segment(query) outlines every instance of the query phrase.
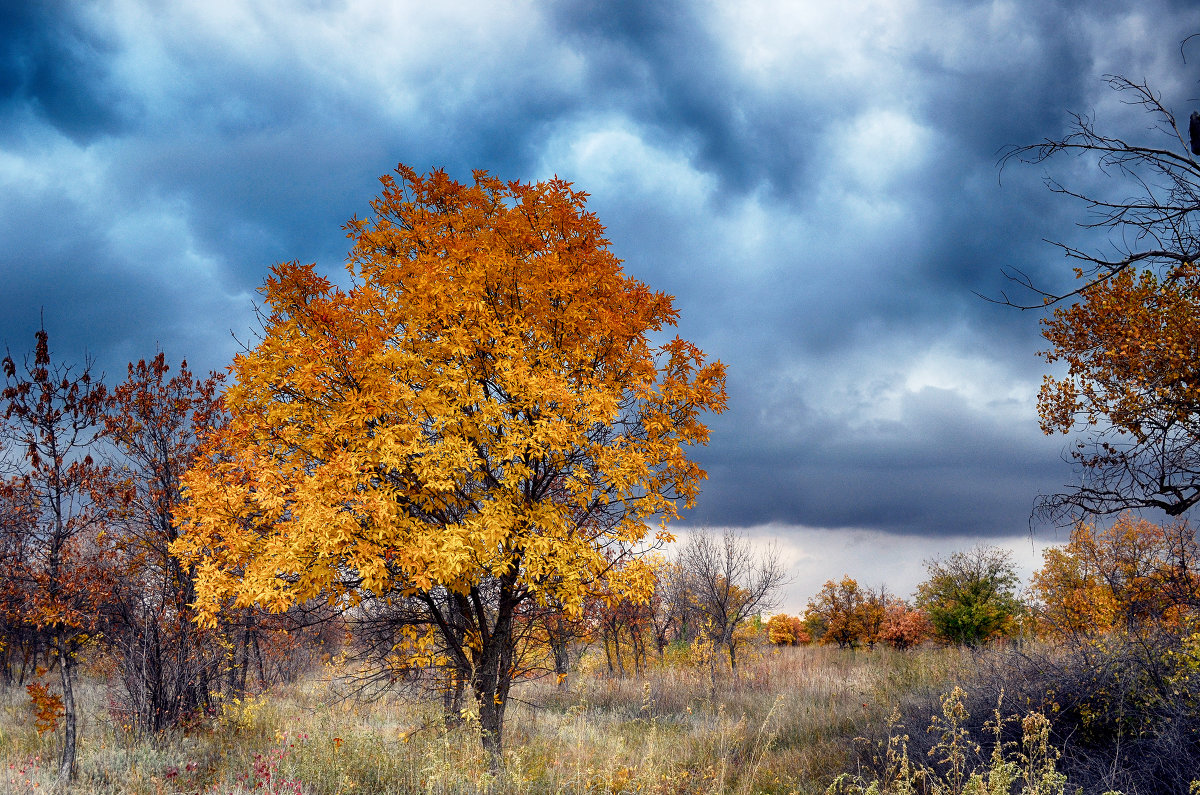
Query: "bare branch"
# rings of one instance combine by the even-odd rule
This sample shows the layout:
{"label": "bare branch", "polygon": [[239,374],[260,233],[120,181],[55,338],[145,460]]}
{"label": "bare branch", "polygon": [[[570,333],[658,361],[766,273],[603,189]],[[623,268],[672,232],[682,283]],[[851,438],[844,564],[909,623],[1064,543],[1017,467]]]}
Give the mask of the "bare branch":
{"label": "bare branch", "polygon": [[1058,291],[1036,286],[1025,273],[1015,268],[1004,272],[1015,284],[1037,297],[1035,302],[1014,300],[1005,293],[989,301],[1021,309],[1041,308],[1085,295],[1091,289],[1136,264],[1167,275],[1181,264],[1197,261],[1200,251],[1200,168],[1174,115],[1149,86],[1118,75],[1106,75],[1105,80],[1113,90],[1130,94],[1125,103],[1143,109],[1153,120],[1152,128],[1168,140],[1167,146],[1150,146],[1099,133],[1091,116],[1072,114],[1071,132],[1059,139],[1047,139],[1037,144],[1009,147],[999,159],[1000,173],[1014,161],[1035,166],[1063,156],[1091,157],[1102,174],[1128,182],[1134,192],[1130,196],[1114,199],[1087,191],[1073,189],[1048,176],[1045,180],[1048,190],[1082,203],[1087,217],[1079,228],[1108,231],[1111,253],[1090,253],[1062,242],[1051,241],[1080,264],[1075,270],[1080,282],[1072,291]]}

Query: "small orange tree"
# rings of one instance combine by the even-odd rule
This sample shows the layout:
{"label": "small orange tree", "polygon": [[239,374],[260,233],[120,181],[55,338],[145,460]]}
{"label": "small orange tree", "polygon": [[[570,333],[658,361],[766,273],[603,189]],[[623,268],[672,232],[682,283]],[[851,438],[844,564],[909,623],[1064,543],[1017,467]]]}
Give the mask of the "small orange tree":
{"label": "small orange tree", "polygon": [[928,619],[922,611],[911,606],[904,599],[892,598],[886,601],[882,623],[878,635],[878,640],[896,649],[904,650],[919,645],[934,634],[934,630]]}
{"label": "small orange tree", "polygon": [[578,615],[590,584],[645,545],[648,520],[657,520],[660,541],[679,500],[692,505],[705,472],[687,456],[686,447],[708,440],[701,413],[725,408],[724,367],[678,336],[657,348],[650,340],[678,318],[671,298],[624,274],[583,194],[559,179],[533,184],[503,182],[478,170],[472,186],[458,183],[439,170],[423,176],[401,164],[373,203],[374,218],[350,220],[349,289],[336,288],[309,266],[277,264],[263,289],[268,309],[259,345],[236,357],[224,401],[230,418],[183,481],[190,499],[180,512],[187,531],[174,550],[197,568],[199,608],[209,621],[228,602],[280,610],[318,596],[353,601],[364,594],[412,601],[425,609],[403,648],[416,665],[444,657],[468,676],[493,768],[501,765],[503,718],[513,677],[514,622],[522,602],[552,603]]}
{"label": "small orange tree", "polygon": [[830,580],[825,583],[820,592],[809,600],[806,611],[805,623],[811,635],[823,645],[836,644],[842,648],[855,648],[867,640],[867,594],[854,579],[847,575],[838,582]]}
{"label": "small orange tree", "polygon": [[[1097,569],[1094,561],[1082,556],[1068,544],[1066,548],[1053,547],[1043,551],[1043,566],[1034,573],[1031,582],[1031,593],[1037,601],[1036,628],[1039,635],[1072,638],[1086,635],[1105,634],[1113,629],[1117,619],[1118,607],[1112,590]],[[1073,538],[1080,531],[1081,523],[1072,532]]]}
{"label": "small orange tree", "polygon": [[800,618],[786,614],[780,613],[772,616],[767,623],[768,641],[774,645],[802,645],[811,642],[811,638]]}

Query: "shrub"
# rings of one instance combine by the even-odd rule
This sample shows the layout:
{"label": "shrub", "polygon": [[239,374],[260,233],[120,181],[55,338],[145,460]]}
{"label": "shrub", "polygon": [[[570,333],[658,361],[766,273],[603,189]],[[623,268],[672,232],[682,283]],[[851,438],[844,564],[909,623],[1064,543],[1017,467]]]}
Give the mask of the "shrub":
{"label": "shrub", "polygon": [[767,623],[768,640],[774,645],[794,646],[807,644],[811,642],[811,637],[805,628],[802,620],[797,617],[784,614],[776,614],[769,619]]}
{"label": "shrub", "polygon": [[[1133,636],[1113,634],[1084,643],[1013,643],[974,653],[974,669],[960,676],[965,712],[973,716],[988,715],[1002,695],[1005,703],[1024,713],[1038,712],[1049,721],[1050,742],[1062,751],[1056,767],[1085,792],[1160,793],[1164,795],[1190,795],[1200,760],[1200,643],[1162,633]],[[935,693],[913,691],[903,700],[898,714],[905,725],[920,725],[940,707]],[[936,738],[914,734],[908,741],[908,753],[915,758],[925,758],[936,747]],[[975,736],[985,729],[984,719],[967,718],[962,725]],[[1004,742],[1020,742],[1020,734],[1013,725],[1004,729]]]}

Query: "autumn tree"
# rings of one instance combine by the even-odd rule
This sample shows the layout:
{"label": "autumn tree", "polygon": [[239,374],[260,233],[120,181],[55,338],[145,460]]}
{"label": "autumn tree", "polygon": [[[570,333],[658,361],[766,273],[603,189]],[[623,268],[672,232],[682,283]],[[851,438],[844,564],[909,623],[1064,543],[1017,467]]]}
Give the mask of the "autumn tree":
{"label": "autumn tree", "polygon": [[1182,514],[1200,500],[1200,340],[1194,332],[1200,322],[1200,275],[1190,265],[1178,267],[1166,280],[1149,271],[1123,271],[1092,287],[1078,304],[1059,309],[1044,324],[1043,334],[1053,347],[1044,353],[1048,362],[1066,362],[1068,372],[1062,377],[1047,377],[1038,400],[1042,429],[1047,433],[1087,432],[1071,451],[1083,474],[1081,485],[1073,492],[1045,500],[1042,507],[1055,518],[1081,513],[1104,514],[1146,507],[1161,509],[1170,516]]}
{"label": "autumn tree", "polygon": [[[1038,402],[1042,428],[1047,434],[1081,432],[1082,438],[1070,448],[1081,477],[1078,488],[1041,499],[1038,509],[1054,521],[1070,521],[1085,514],[1113,514],[1132,509],[1156,508],[1176,517],[1200,501],[1200,348],[1194,330],[1200,317],[1200,276],[1195,267],[1200,249],[1200,170],[1190,138],[1154,89],[1120,76],[1106,78],[1129,106],[1144,113],[1152,122],[1144,140],[1129,140],[1098,129],[1094,117],[1076,114],[1067,136],[1011,150],[1003,161],[1047,164],[1071,156],[1094,161],[1098,174],[1117,179],[1115,189],[1078,189],[1048,177],[1049,189],[1081,203],[1089,214],[1082,227],[1105,233],[1097,248],[1058,244],[1077,264],[1073,289],[1050,290],[1014,270],[1013,279],[1034,292],[1036,306],[1059,304],[1042,329],[1051,347],[1042,353],[1048,362],[1066,364],[1066,374],[1046,377]],[[1028,309],[1032,305],[1005,298],[1001,301]]]}
{"label": "autumn tree", "polygon": [[934,630],[924,612],[912,606],[905,600],[894,597],[886,601],[882,622],[877,636],[877,640],[899,651],[917,646],[933,635]]}
{"label": "autumn tree", "polygon": [[1167,627],[1181,628],[1200,603],[1200,546],[1191,527],[1183,521],[1160,525],[1132,515],[1122,515],[1108,527],[1100,528],[1089,522],[1076,523],[1067,546],[1045,550],[1043,567],[1033,576],[1032,589],[1040,604],[1039,617],[1046,631],[1058,637],[1096,636],[1117,630],[1130,634]]}
{"label": "autumn tree", "polygon": [[654,646],[661,660],[664,656],[669,645],[676,642],[689,642],[695,638],[695,607],[687,591],[687,577],[679,562],[663,560],[655,566],[655,588],[650,604]]}
{"label": "autumn tree", "polygon": [[803,645],[811,642],[811,638],[801,619],[795,616],[779,613],[770,617],[767,622],[768,641],[774,645],[785,645],[790,646]]}
{"label": "autumn tree", "polygon": [[1018,595],[1019,580],[1009,552],[1000,548],[980,545],[970,550],[957,552],[944,559],[925,561],[929,578],[918,586],[917,606],[924,611],[937,634],[947,642],[970,647],[975,647],[991,639],[1017,633],[1017,620],[1024,609]]}
{"label": "autumn tree", "polygon": [[563,605],[550,601],[542,606],[531,602],[527,607],[527,620],[538,627],[543,645],[548,652],[557,686],[565,690],[568,686],[568,677],[572,665],[583,652],[593,635],[596,624],[595,609],[588,609],[595,606],[596,600],[586,601],[578,614],[569,613]]}
{"label": "autumn tree", "polygon": [[[1070,638],[1111,632],[1117,622],[1118,607],[1112,592],[1095,566],[1095,562],[1073,550],[1052,546],[1044,551],[1042,567],[1034,573],[1031,582],[1031,593],[1036,601],[1037,619],[1036,626],[1039,636]],[[1080,530],[1078,525],[1072,532],[1073,538]]]}
{"label": "autumn tree", "polygon": [[[1195,613],[1200,604],[1200,550],[1193,530],[1185,521],[1152,522],[1132,514],[1124,514],[1109,522],[1079,521],[1072,530],[1069,544],[1044,551],[1044,565],[1032,578],[1038,631],[1056,642],[1029,649],[1028,664],[1018,666],[1013,675],[1027,688],[1030,679],[1060,707],[1058,730],[1086,752],[1073,765],[1083,768],[1097,766],[1111,772],[1105,780],[1148,791],[1185,793],[1197,770],[1198,756],[1194,738],[1200,729],[1200,646]],[[1113,760],[1129,755],[1121,770]]]}
{"label": "autumn tree", "polygon": [[649,651],[653,642],[652,629],[652,610],[649,602],[623,593],[614,593],[597,600],[596,609],[597,633],[609,673],[624,677],[629,673],[640,674],[645,670],[649,657]]}
{"label": "autumn tree", "polygon": [[869,648],[873,648],[878,643],[887,619],[887,608],[894,598],[887,590],[885,586],[882,585],[874,589],[869,588],[865,590],[862,609],[863,615],[863,641]]}
{"label": "autumn tree", "polygon": [[78,653],[99,628],[99,618],[111,592],[113,578],[99,545],[113,494],[107,470],[94,460],[91,447],[102,430],[107,393],[103,385],[92,378],[89,365],[79,370],[52,362],[46,330],[37,331],[35,351],[19,365],[10,353],[1,361],[5,377],[3,427],[8,449],[19,457],[19,472],[0,485],[4,502],[23,506],[15,528],[25,535],[19,561],[6,570],[6,577],[16,583],[25,597],[18,614],[22,623],[44,634],[59,674],[63,715],[62,741],[58,775],[58,788],[65,788],[74,775],[78,719],[76,691]]}
{"label": "autumn tree", "polygon": [[867,640],[867,592],[861,588],[856,580],[847,575],[839,581],[829,580],[823,586],[820,592],[809,600],[805,615],[805,624],[810,634],[823,645],[837,644],[841,648],[856,648]]}
{"label": "autumn tree", "polygon": [[761,611],[773,608],[780,587],[787,581],[787,574],[774,547],[756,552],[749,541],[727,528],[719,540],[706,532],[699,532],[690,536],[679,556],[679,564],[684,573],[687,588],[695,607],[702,633],[716,646],[725,646],[732,672],[737,670],[736,651],[740,637],[735,631],[741,624]]}
{"label": "autumn tree", "polygon": [[27,620],[27,606],[32,603],[34,596],[30,591],[36,586],[28,577],[21,576],[31,555],[31,548],[35,540],[30,530],[34,511],[26,492],[18,481],[0,489],[0,570],[6,574],[0,578],[0,679],[6,685],[25,685],[38,669],[50,665],[47,633],[37,625]]}
{"label": "autumn tree", "polygon": [[161,351],[151,360],[128,365],[128,379],[113,390],[111,406],[104,421],[106,437],[117,455],[113,470],[122,483],[120,511],[111,524],[110,536],[122,574],[112,601],[116,620],[108,638],[127,697],[133,724],[156,733],[203,709],[220,673],[211,638],[195,624],[191,604],[196,600],[194,566],[185,566],[168,551],[178,536],[175,514],[182,499],[179,481],[194,459],[202,435],[219,424],[218,376],[195,377],[184,361],[174,374]]}
{"label": "autumn tree", "polygon": [[256,603],[277,611],[319,596],[352,603],[368,595],[420,602],[425,620],[410,630],[415,661],[436,644],[467,677],[493,767],[502,765],[502,724],[513,679],[516,621],[521,604],[553,600],[577,614],[591,582],[645,546],[650,520],[660,527],[648,540],[663,539],[678,502],[693,504],[704,472],[687,456],[687,447],[708,440],[701,413],[725,408],[724,369],[678,336],[657,347],[652,340],[677,320],[671,298],[624,274],[583,194],[559,179],[533,184],[501,181],[480,170],[464,185],[437,170],[425,176],[400,165],[373,204],[373,217],[349,221],[349,288],[338,288],[308,265],[277,264],[263,289],[266,305],[259,344],[236,357],[224,399],[229,418],[183,481],[189,498],[181,512],[187,533],[173,548],[198,571],[198,605],[210,624],[227,600],[241,608]]}

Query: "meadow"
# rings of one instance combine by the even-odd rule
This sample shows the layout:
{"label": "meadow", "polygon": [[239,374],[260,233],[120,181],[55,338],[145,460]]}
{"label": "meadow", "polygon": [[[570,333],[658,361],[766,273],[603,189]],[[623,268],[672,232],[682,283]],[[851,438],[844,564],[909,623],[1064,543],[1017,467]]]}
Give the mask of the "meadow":
{"label": "meadow", "polygon": [[[868,735],[878,737],[899,701],[918,692],[940,692],[969,665],[970,654],[937,646],[903,652],[886,649],[850,651],[818,646],[751,649],[735,678],[727,672],[713,685],[706,669],[678,661],[626,679],[609,676],[593,651],[561,689],[549,678],[520,684],[514,693],[506,726],[506,772],[500,776],[491,775],[470,713],[458,727],[446,728],[438,701],[398,691],[366,702],[343,693],[335,666],[327,665],[290,684],[224,704],[186,730],[155,737],[127,731],[104,683],[91,676],[84,684],[77,779],[70,792],[103,795],[159,795],[169,793],[340,795],[347,793],[823,793],[840,773],[858,772]],[[57,751],[55,732],[37,733],[26,690],[12,687],[0,696],[0,794],[52,792]]]}

